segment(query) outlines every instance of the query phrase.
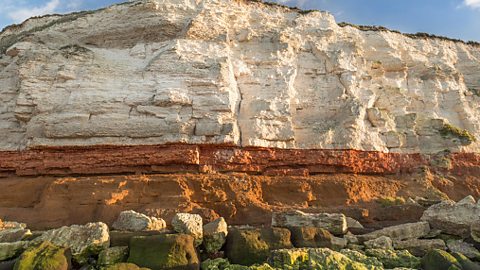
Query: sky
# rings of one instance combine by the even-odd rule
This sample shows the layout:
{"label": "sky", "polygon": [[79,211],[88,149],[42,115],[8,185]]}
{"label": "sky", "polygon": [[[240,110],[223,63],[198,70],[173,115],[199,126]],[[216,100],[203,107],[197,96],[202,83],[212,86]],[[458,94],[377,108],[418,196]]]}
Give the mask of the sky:
{"label": "sky", "polygon": [[[335,15],[337,22],[347,22],[364,25],[378,25],[408,33],[425,32],[433,34],[466,40],[480,41],[480,0],[274,0],[270,2],[276,2],[305,9],[312,9],[325,10]],[[125,1],[121,0],[0,0],[0,29],[10,24],[21,22],[29,17],[53,13],[64,13],[82,10],[95,9]]]}

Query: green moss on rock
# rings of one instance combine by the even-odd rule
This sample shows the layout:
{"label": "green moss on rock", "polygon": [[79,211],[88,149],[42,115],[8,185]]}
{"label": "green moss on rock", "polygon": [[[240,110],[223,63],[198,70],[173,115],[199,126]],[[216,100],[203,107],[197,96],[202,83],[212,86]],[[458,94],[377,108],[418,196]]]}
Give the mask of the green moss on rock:
{"label": "green moss on rock", "polygon": [[462,144],[468,145],[474,142],[476,142],[476,137],[473,135],[467,130],[459,128],[445,122],[443,126],[440,130],[440,134],[445,138],[457,138],[461,140]]}
{"label": "green moss on rock", "polygon": [[127,260],[128,256],[128,247],[126,246],[120,246],[116,247],[111,247],[107,249],[101,251],[98,257],[98,265],[104,266],[111,265],[119,263],[124,262]]}
{"label": "green moss on rock", "polygon": [[279,269],[292,270],[308,269],[309,260],[308,253],[308,249],[302,248],[295,249],[284,249],[276,250],[272,251],[269,261],[272,265],[274,267]]}
{"label": "green moss on rock", "polygon": [[147,236],[143,236],[133,237],[130,241],[130,250],[128,262],[133,263],[139,266],[154,269],[186,269],[198,269],[200,264],[194,245],[194,239],[192,236],[183,234],[163,234],[165,235]]}
{"label": "green moss on rock", "polygon": [[396,267],[411,268],[418,269],[421,263],[421,259],[414,256],[406,250],[396,251],[392,250],[376,249],[367,249],[365,254],[369,257],[373,257],[378,259],[383,264],[385,268],[398,268]]}
{"label": "green moss on rock", "polygon": [[464,255],[460,253],[452,253],[452,256],[458,261],[461,266],[463,270],[480,270],[480,265],[477,264],[473,262],[468,258]]}
{"label": "green moss on rock", "polygon": [[104,270],[151,270],[148,268],[141,268],[138,266],[134,264],[130,263],[118,263],[104,268]]}
{"label": "green moss on rock", "polygon": [[288,229],[280,228],[231,228],[228,234],[226,248],[226,254],[228,258],[232,263],[244,265],[250,265],[264,263],[270,255],[270,250],[290,248],[292,247],[290,240],[291,233]]}
{"label": "green moss on rock", "polygon": [[462,269],[461,265],[456,258],[447,252],[439,249],[435,249],[428,252],[423,258],[421,262],[423,270],[451,270],[457,268]]}
{"label": "green moss on rock", "polygon": [[235,264],[230,264],[230,262],[226,259],[222,258],[218,258],[213,260],[209,259],[203,262],[202,261],[201,268],[203,270],[275,270],[271,266],[267,264],[248,266],[239,265]]}
{"label": "green moss on rock", "polygon": [[381,268],[372,266],[368,266],[362,263],[358,262],[352,260],[346,256],[338,252],[333,251],[329,249],[324,248],[322,249],[309,249],[309,269],[335,270],[380,270],[384,268]]}
{"label": "green moss on rock", "polygon": [[49,242],[44,242],[40,244],[29,248],[23,253],[15,264],[14,270],[65,270],[70,269],[71,259],[71,255],[68,249],[56,246]]}

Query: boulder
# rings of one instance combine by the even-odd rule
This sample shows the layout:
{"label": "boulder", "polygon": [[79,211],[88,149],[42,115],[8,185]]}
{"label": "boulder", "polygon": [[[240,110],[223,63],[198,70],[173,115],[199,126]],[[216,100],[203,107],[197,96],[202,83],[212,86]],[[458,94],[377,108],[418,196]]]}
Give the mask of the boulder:
{"label": "boulder", "polygon": [[421,218],[421,220],[429,222],[430,226],[434,229],[439,229],[443,232],[448,234],[455,235],[466,238],[466,237],[470,236],[470,229],[473,223],[480,221],[480,205],[474,203],[469,199],[465,199],[457,203],[449,201],[444,201],[438,204],[433,205],[426,210]]}
{"label": "boulder", "polygon": [[139,236],[131,238],[130,249],[128,260],[129,263],[133,263],[141,267],[145,267],[153,269],[164,269],[168,270],[179,269],[199,269],[200,262],[195,249],[193,236],[184,234],[162,234],[164,235],[144,236]]}
{"label": "boulder", "polygon": [[120,263],[112,265],[111,265],[104,268],[104,270],[151,270],[148,268],[141,268],[138,266],[134,264],[130,263]]}
{"label": "boulder", "polygon": [[209,259],[202,262],[201,267],[202,270],[276,270],[269,265],[267,264],[248,266],[239,265],[235,264],[231,264],[228,260],[222,258],[219,258],[215,259]]}
{"label": "boulder", "polygon": [[26,229],[26,225],[25,223],[21,223],[12,221],[4,221],[0,219],[0,231],[4,230],[13,229]]}
{"label": "boulder", "polygon": [[447,242],[447,246],[450,252],[456,253],[460,253],[469,258],[470,259],[480,259],[480,252],[475,248],[473,244],[467,243],[461,240],[448,240]]}
{"label": "boulder", "polygon": [[370,269],[383,269],[383,264],[381,261],[374,257],[369,257],[364,254],[364,253],[354,250],[346,249],[344,249],[339,252],[346,256],[350,259],[364,264]]}
{"label": "boulder", "polygon": [[110,238],[110,245],[111,247],[120,246],[128,246],[130,242],[130,239],[136,236],[146,236],[159,235],[167,233],[166,231],[139,231],[135,232],[129,231],[111,231],[109,232]]}
{"label": "boulder", "polygon": [[441,239],[409,239],[411,240],[399,241],[394,241],[393,245],[395,249],[402,250],[408,250],[412,255],[422,257],[430,250],[435,249],[446,250],[445,242]]}
{"label": "boulder", "polygon": [[461,266],[463,270],[480,270],[480,265],[471,261],[471,260],[464,255],[460,253],[453,252],[451,256],[455,257]]}
{"label": "boulder", "polygon": [[378,270],[383,269],[380,267],[368,266],[360,262],[355,261],[349,258],[343,254],[326,248],[322,248],[318,249],[309,249],[308,255],[309,259],[308,269],[339,269],[360,270],[364,270],[373,269]]}
{"label": "boulder", "polygon": [[479,243],[480,243],[480,220],[473,221],[470,227],[470,235],[472,239]]}
{"label": "boulder", "polygon": [[310,214],[306,213],[297,210],[295,211],[281,212],[277,213],[273,213],[272,218],[272,226],[277,227],[317,227],[325,229],[332,233],[338,235],[347,233],[347,220],[344,214],[334,214],[324,213]]}
{"label": "boulder", "polygon": [[279,269],[308,269],[309,259],[308,252],[308,248],[295,248],[293,249],[283,249],[273,250],[269,259],[268,260],[274,268]]}
{"label": "boulder", "polygon": [[424,270],[443,270],[462,269],[461,265],[456,258],[447,252],[442,250],[437,249],[433,249],[428,252],[422,259],[421,263]]}
{"label": "boulder", "polygon": [[383,264],[386,269],[398,268],[402,267],[405,268],[409,268],[418,269],[421,263],[421,259],[416,257],[411,254],[406,250],[397,251],[393,250],[373,249],[368,249],[364,253],[369,257],[373,257],[378,259]]}
{"label": "boulder", "polygon": [[393,249],[393,243],[392,239],[386,236],[381,236],[381,237],[371,240],[364,242],[365,247],[371,249]]}
{"label": "boulder", "polygon": [[350,217],[346,217],[347,224],[347,228],[350,229],[364,229],[364,226],[358,221],[357,220]]}
{"label": "boulder", "polygon": [[223,217],[221,217],[203,226],[203,245],[207,253],[215,253],[219,251],[223,246],[226,242],[226,240],[228,233],[228,228],[226,223]]}
{"label": "boulder", "polygon": [[201,216],[197,214],[177,213],[172,220],[172,225],[175,231],[179,233],[188,234],[194,237],[195,241],[195,246],[199,246],[202,242],[203,234],[203,224]]}
{"label": "boulder", "polygon": [[28,245],[28,242],[24,241],[20,241],[18,242],[0,243],[0,261],[4,261],[19,256],[25,249]]}
{"label": "boulder", "polygon": [[127,260],[128,256],[128,250],[129,252],[128,246],[118,246],[116,247],[111,247],[103,250],[99,253],[98,260],[98,265],[103,266],[113,265],[119,263],[125,262]]}
{"label": "boulder", "polygon": [[32,235],[31,231],[29,229],[21,228],[12,228],[8,229],[4,229],[0,230],[0,243],[15,242],[25,240],[25,238],[27,238]]}
{"label": "boulder", "polygon": [[297,248],[302,248],[306,247],[313,248],[332,248],[333,236],[328,230],[322,228],[316,227],[308,227],[290,227],[289,229],[291,232],[291,238],[293,246]]}
{"label": "boulder", "polygon": [[228,233],[226,247],[226,255],[232,263],[244,265],[251,265],[265,262],[269,256],[271,250],[280,249],[291,248],[292,246],[290,239],[291,238],[291,234],[289,230],[284,228],[265,228],[231,227]]}
{"label": "boulder", "polygon": [[19,258],[15,264],[14,270],[66,270],[70,269],[71,263],[71,257],[69,249],[67,248],[57,246],[49,242],[43,242],[39,244],[29,247]]}
{"label": "boulder", "polygon": [[140,213],[130,210],[128,211],[124,211],[120,213],[116,221],[113,223],[112,228],[117,230],[130,231],[143,231],[162,230],[166,228],[166,222],[162,219],[158,219],[154,217],[150,217]]}
{"label": "boulder", "polygon": [[386,236],[394,240],[399,240],[414,239],[426,236],[430,231],[430,227],[428,222],[419,222],[415,223],[410,223],[404,224],[388,227],[362,235],[357,236],[361,242],[362,242],[378,238],[382,236]]}
{"label": "boulder", "polygon": [[88,259],[91,256],[99,254],[101,250],[108,248],[110,243],[109,240],[109,235],[108,226],[103,223],[100,222],[96,223],[89,223],[85,225],[79,225],[65,226],[60,228],[47,231],[32,241],[35,243],[40,243],[46,241],[50,242],[54,245],[71,249],[72,255],[74,260],[81,264],[85,263]]}

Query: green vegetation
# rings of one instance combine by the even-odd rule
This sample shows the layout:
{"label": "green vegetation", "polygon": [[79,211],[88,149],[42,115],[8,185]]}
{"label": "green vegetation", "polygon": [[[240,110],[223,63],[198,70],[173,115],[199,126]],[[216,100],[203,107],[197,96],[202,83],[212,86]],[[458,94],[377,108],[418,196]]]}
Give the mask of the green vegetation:
{"label": "green vegetation", "polygon": [[412,34],[406,33],[401,33],[400,31],[396,30],[392,30],[382,26],[373,26],[357,25],[350,23],[344,22],[342,22],[337,24],[341,27],[345,27],[349,26],[358,29],[362,31],[373,31],[390,32],[404,35],[413,39],[436,39],[448,41],[457,42],[472,46],[479,47],[480,47],[480,42],[472,41],[465,41],[458,39],[448,38],[450,37],[439,36],[431,34],[420,32]]}
{"label": "green vegetation", "polygon": [[65,270],[70,268],[70,254],[68,250],[64,248],[58,247],[49,242],[44,242],[39,245],[35,246],[28,249],[23,253],[15,264],[14,269],[17,270]]}
{"label": "green vegetation", "polygon": [[405,199],[401,197],[390,197],[386,196],[388,197],[384,197],[377,199],[377,203],[378,203],[384,207],[402,205],[406,203]]}
{"label": "green vegetation", "polygon": [[441,130],[440,129],[440,134],[445,138],[455,137],[458,138],[464,143],[468,145],[474,142],[476,142],[476,137],[469,132],[468,130],[462,129],[459,128],[447,123],[444,123],[444,124]]}

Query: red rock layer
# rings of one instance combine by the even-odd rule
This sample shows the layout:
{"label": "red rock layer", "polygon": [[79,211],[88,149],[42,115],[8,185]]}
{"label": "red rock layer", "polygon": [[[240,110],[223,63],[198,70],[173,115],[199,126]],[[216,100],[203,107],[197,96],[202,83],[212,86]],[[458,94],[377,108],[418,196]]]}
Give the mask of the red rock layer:
{"label": "red rock layer", "polygon": [[170,145],[119,146],[71,147],[45,148],[20,151],[0,152],[0,176],[16,175],[21,176],[48,175],[78,175],[101,174],[202,172],[214,171],[221,172],[243,172],[251,174],[276,175],[310,175],[326,173],[387,174],[392,174],[410,172],[426,167],[458,174],[480,173],[480,155],[473,153],[450,153],[434,155],[388,153],[350,150],[281,149],[265,148],[242,148],[233,146],[217,145],[196,145],[172,144]]}

